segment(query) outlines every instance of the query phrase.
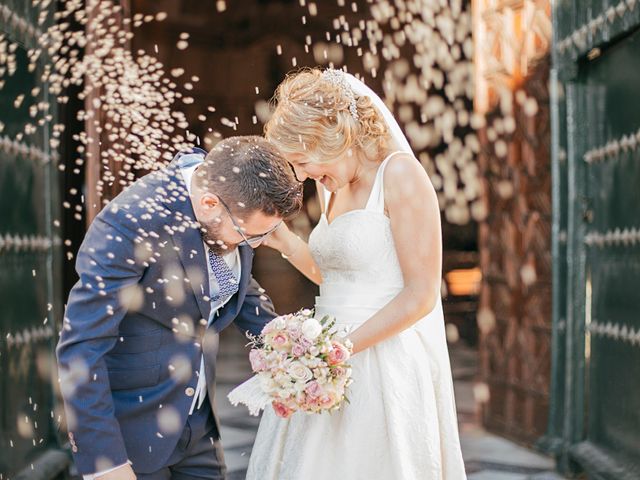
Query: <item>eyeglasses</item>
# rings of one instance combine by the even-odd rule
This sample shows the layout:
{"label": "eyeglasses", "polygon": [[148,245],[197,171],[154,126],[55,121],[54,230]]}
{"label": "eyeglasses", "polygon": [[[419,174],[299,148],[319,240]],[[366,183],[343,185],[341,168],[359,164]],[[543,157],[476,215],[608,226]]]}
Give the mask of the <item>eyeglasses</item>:
{"label": "eyeglasses", "polygon": [[253,246],[258,244],[263,241],[266,237],[272,233],[279,227],[282,222],[282,220],[275,226],[271,229],[263,234],[251,236],[248,237],[244,234],[243,229],[236,221],[231,211],[227,205],[219,195],[217,196],[220,202],[228,214],[234,226],[235,230],[239,232],[243,239],[246,244]]}

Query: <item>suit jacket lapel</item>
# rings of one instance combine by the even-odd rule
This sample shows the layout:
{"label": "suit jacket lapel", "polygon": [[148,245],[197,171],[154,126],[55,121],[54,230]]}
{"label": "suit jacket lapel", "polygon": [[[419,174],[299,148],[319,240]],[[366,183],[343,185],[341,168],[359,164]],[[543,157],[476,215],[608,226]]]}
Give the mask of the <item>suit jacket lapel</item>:
{"label": "suit jacket lapel", "polygon": [[196,221],[188,191],[176,160],[173,160],[167,169],[167,176],[165,180],[165,194],[163,198],[164,203],[171,212],[172,219],[168,222],[166,226],[178,251],[178,255],[188,278],[202,316],[206,321],[210,316],[211,306],[209,297],[210,290],[206,256],[199,225]]}

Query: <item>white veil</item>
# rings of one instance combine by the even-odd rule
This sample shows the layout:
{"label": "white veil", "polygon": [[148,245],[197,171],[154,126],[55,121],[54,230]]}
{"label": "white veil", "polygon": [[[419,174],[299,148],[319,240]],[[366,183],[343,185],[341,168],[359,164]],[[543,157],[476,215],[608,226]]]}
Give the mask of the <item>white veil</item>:
{"label": "white veil", "polygon": [[380,97],[370,88],[354,76],[348,73],[344,73],[344,77],[356,96],[366,96],[372,99],[374,105],[382,115],[399,150],[413,154],[410,144],[393,115]]}

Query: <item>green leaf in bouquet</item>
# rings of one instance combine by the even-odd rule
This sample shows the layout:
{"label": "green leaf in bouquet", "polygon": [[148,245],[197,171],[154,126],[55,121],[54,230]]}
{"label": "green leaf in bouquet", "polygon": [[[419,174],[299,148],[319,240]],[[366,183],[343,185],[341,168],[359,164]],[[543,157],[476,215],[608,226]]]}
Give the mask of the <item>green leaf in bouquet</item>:
{"label": "green leaf in bouquet", "polygon": [[325,318],[329,320],[324,324],[322,324],[323,328],[323,333],[326,334],[330,332],[336,324],[337,320],[334,318],[327,316],[323,318]]}

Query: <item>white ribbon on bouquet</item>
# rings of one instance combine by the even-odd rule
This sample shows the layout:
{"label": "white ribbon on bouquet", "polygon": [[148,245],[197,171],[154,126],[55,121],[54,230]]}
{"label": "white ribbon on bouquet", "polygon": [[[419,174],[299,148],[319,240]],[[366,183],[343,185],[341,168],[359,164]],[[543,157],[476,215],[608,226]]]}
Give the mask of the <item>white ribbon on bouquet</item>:
{"label": "white ribbon on bouquet", "polygon": [[264,409],[272,400],[271,396],[264,392],[262,388],[259,376],[255,375],[231,391],[228,395],[228,399],[232,405],[237,406],[241,403],[247,406],[251,415],[255,416],[259,415],[260,411]]}

